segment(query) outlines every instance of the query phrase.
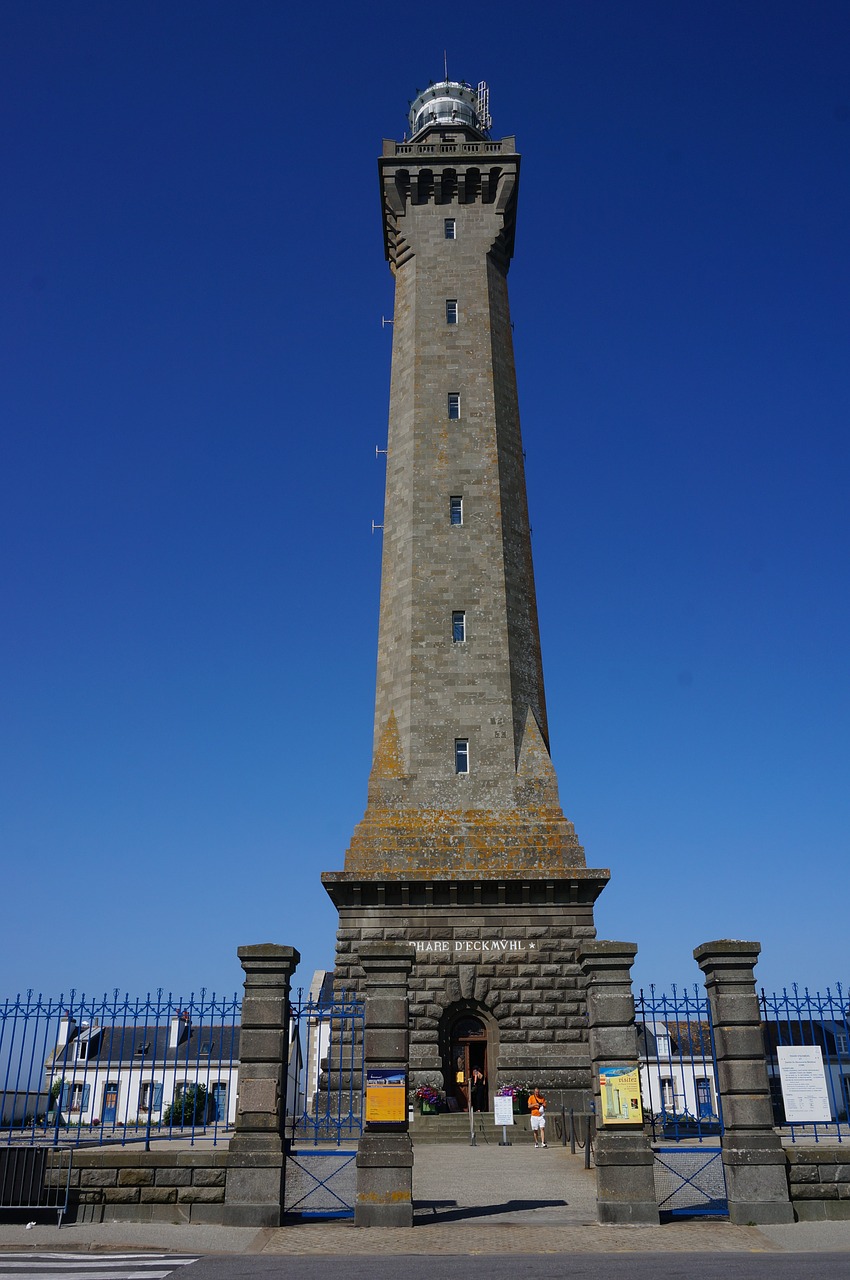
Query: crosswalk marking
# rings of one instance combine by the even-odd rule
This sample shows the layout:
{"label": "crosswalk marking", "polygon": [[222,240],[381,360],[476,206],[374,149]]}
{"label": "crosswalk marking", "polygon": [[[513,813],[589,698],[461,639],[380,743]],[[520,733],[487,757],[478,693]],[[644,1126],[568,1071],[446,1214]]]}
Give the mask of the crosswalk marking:
{"label": "crosswalk marking", "polygon": [[178,1256],[162,1253],[102,1253],[82,1255],[78,1252],[39,1251],[36,1255],[33,1251],[2,1251],[0,1255],[0,1265],[7,1260],[32,1259],[36,1257],[43,1261],[56,1260],[62,1262],[77,1263],[84,1265],[112,1264],[119,1261],[134,1261],[139,1263],[154,1262],[168,1262],[174,1267],[187,1265],[198,1261],[197,1257],[189,1256]]}
{"label": "crosswalk marking", "polygon": [[159,1254],[118,1253],[93,1255],[89,1254],[50,1252],[2,1252],[0,1256],[0,1280],[37,1280],[42,1277],[46,1280],[60,1280],[64,1275],[70,1280],[166,1280],[175,1269],[187,1266],[197,1261],[197,1257]]}

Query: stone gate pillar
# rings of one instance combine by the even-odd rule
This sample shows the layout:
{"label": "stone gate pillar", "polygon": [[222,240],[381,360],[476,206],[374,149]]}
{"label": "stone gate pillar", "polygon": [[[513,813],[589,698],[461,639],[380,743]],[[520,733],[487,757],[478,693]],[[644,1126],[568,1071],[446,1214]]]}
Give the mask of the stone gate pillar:
{"label": "stone gate pillar", "polygon": [[244,1226],[277,1226],[281,1223],[285,1162],[285,1124],[290,1015],[290,987],[292,975],[300,960],[299,952],[291,947],[268,943],[237,948],[245,974],[240,1037],[238,1103],[235,1135],[229,1144],[224,1216],[224,1224]]}
{"label": "stone gate pillar", "polygon": [[636,945],[622,942],[597,941],[585,944],[579,951],[579,960],[587,980],[587,1010],[593,1089],[598,1123],[595,1156],[597,1180],[597,1213],[599,1222],[610,1224],[658,1225],[659,1221],[653,1169],[653,1152],[642,1125],[609,1123],[601,1124],[600,1069],[609,1065],[638,1070],[638,1051],[634,1004],[631,985],[631,967],[637,951]]}
{"label": "stone gate pillar", "polygon": [[[367,1082],[370,1069],[397,1069],[407,1073],[409,1046],[408,1015],[409,1009],[408,984],[414,958],[411,947],[401,942],[369,942],[360,944],[359,960],[364,972],[362,988],[365,998],[364,1066]],[[391,1124],[373,1124],[367,1120],[358,1146],[355,1216],[355,1226],[413,1226],[412,1189],[413,1151],[408,1128],[406,1095],[403,1121]]]}
{"label": "stone gate pillar", "polygon": [[723,940],[697,946],[693,954],[704,974],[713,1027],[723,1125],[722,1157],[726,1178],[730,1221],[736,1224],[793,1222],[785,1155],[774,1126],[759,1006],[755,987],[754,968],[761,950],[758,942]]}

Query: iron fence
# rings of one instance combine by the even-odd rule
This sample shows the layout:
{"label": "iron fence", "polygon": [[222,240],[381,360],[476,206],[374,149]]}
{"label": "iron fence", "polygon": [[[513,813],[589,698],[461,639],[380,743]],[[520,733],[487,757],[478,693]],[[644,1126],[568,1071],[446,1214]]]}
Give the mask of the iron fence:
{"label": "iron fence", "polygon": [[322,990],[306,996],[299,990],[291,1006],[292,1040],[299,1048],[298,1086],[288,1098],[287,1133],[291,1140],[287,1153],[284,1207],[286,1214],[302,1218],[352,1217],[354,1206],[357,1142],[362,1131],[364,1106],[364,1072],[363,1067],[365,1004],[344,993],[334,996],[330,973]]}
{"label": "iron fence", "polygon": [[[850,1006],[847,993],[840,982],[832,989],[827,987],[824,993],[800,989],[796,984],[780,993],[769,994],[762,989],[760,996],[765,1053],[776,1125],[787,1132],[792,1143],[803,1137],[819,1142],[825,1135],[842,1142],[850,1136]],[[802,1050],[795,1065],[792,1056],[782,1050]]]}
{"label": "iron fence", "polygon": [[184,1000],[162,992],[135,999],[117,993],[95,999],[74,993],[54,999],[28,993],[0,1005],[0,1142],[8,1145],[72,1145],[144,1141],[148,1148],[152,1139],[218,1142],[235,1124],[241,1006],[237,997],[219,998],[203,991]]}
{"label": "iron fence", "polygon": [[347,993],[335,996],[326,989],[322,992],[305,996],[300,989],[291,1004],[292,1038],[297,1041],[303,1064],[299,1087],[288,1098],[288,1128],[296,1140],[341,1142],[359,1136],[362,1129],[363,1097],[363,1042],[365,1019],[365,1004]]}
{"label": "iron fence", "polygon": [[698,987],[678,989],[674,984],[670,993],[659,994],[652,985],[647,994],[642,988],[635,1002],[643,1105],[653,1140],[674,1141],[716,1139],[722,1129],[722,1103],[717,1083],[713,1031],[707,997]]}
{"label": "iron fence", "polygon": [[669,994],[641,990],[635,1002],[642,1098],[653,1145],[656,1194],[661,1218],[727,1215],[728,1205],[719,1137],[722,1131],[722,1104],[718,1086],[712,1022],[706,994],[698,986],[679,988],[674,985]]}

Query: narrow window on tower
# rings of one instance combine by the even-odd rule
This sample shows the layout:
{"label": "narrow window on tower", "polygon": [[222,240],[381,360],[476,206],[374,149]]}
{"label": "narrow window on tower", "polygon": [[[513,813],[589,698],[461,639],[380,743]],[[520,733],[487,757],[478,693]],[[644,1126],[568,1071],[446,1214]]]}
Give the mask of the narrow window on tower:
{"label": "narrow window on tower", "polygon": [[452,639],[454,643],[462,643],[466,641],[466,617],[464,611],[454,611],[452,614]]}
{"label": "narrow window on tower", "polygon": [[458,321],[458,303],[456,299],[446,299],[446,323],[450,325],[457,325]]}
{"label": "narrow window on tower", "polygon": [[456,239],[456,220],[453,218],[446,218],[444,221],[444,232],[446,240],[452,240]]}
{"label": "narrow window on tower", "polygon": [[469,743],[467,739],[455,739],[455,770],[456,774],[469,774]]}
{"label": "narrow window on tower", "polygon": [[448,416],[449,420],[460,420],[460,393],[448,393]]}
{"label": "narrow window on tower", "polygon": [[463,525],[463,500],[462,496],[452,496],[450,499],[450,523],[453,525]]}

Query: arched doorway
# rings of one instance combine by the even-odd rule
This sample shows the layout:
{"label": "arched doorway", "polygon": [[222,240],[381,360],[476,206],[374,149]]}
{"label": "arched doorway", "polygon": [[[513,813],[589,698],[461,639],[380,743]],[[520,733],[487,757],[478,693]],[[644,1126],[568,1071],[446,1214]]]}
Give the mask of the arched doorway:
{"label": "arched doorway", "polygon": [[[447,1096],[451,1097],[453,1092],[459,1107],[464,1110],[468,1109],[470,1085],[475,1068],[482,1073],[485,1083],[488,1079],[487,1044],[487,1030],[483,1020],[469,1013],[463,1013],[452,1022],[449,1033],[449,1058],[451,1066],[451,1076],[447,1083]],[[486,1082],[474,1101],[476,1109],[486,1110],[489,1105]]]}

